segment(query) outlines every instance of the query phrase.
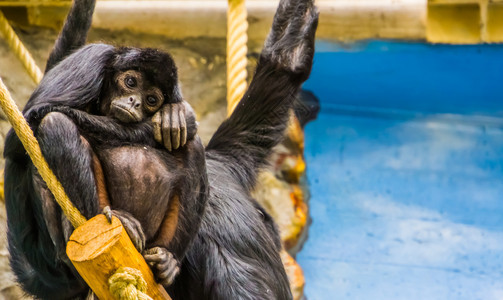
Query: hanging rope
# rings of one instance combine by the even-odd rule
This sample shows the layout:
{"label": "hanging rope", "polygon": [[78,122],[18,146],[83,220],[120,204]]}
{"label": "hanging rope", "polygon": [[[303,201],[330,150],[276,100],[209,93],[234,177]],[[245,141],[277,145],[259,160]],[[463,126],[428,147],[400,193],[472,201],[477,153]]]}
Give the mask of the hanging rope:
{"label": "hanging rope", "polygon": [[247,85],[247,72],[246,68],[247,64],[247,28],[248,30],[247,14],[245,0],[228,0],[227,29],[227,92],[228,114],[232,113],[235,107],[245,93]]}
{"label": "hanging rope", "polygon": [[18,58],[21,62],[31,78],[37,85],[43,77],[43,74],[38,67],[30,54],[18,37],[12,28],[9,24],[1,10],[0,13],[0,30],[2,33],[10,48]]}

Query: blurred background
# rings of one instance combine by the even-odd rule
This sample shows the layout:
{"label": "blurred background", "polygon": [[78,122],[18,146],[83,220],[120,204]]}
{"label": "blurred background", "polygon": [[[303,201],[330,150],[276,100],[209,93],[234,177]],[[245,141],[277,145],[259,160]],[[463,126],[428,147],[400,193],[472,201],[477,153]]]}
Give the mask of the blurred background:
{"label": "blurred background", "polygon": [[[293,120],[284,140],[271,159],[272,168],[263,173],[255,195],[278,222],[285,249],[283,254],[296,299],[503,299],[503,44],[503,0],[317,0],[321,13],[314,67],[310,79],[305,83],[302,98],[310,103],[308,112]],[[130,1],[99,0],[88,41],[143,47],[156,47],[170,52],[178,63],[184,96],[195,109],[200,121],[200,134],[205,142],[226,116],[226,0]],[[2,1],[0,8],[40,67],[44,65],[71,2],[54,0]],[[278,2],[248,0],[248,74],[252,74]],[[21,107],[36,86],[0,35],[0,75]],[[8,254],[3,235],[0,245],[0,299],[20,299],[22,294],[15,285],[7,263]],[[0,146],[10,126],[0,114]],[[1,234],[5,235],[5,210],[0,208]]]}

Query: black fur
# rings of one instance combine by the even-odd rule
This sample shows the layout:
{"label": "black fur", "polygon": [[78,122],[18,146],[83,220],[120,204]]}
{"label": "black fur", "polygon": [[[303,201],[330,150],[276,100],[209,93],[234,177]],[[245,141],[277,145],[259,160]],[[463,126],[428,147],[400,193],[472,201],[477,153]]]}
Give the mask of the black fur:
{"label": "black fur", "polygon": [[72,6],[69,15],[72,18],[67,18],[63,28],[47,61],[45,71],[46,73],[59,62],[74,51],[84,45],[86,41],[89,28],[90,28],[96,0],[78,0]]}
{"label": "black fur", "polygon": [[[181,262],[181,272],[168,290],[174,299],[291,299],[289,284],[279,254],[281,246],[277,230],[272,219],[250,195],[260,168],[266,165],[266,160],[272,149],[282,138],[294,100],[302,82],[309,76],[314,52],[314,38],[318,16],[312,0],[281,0],[271,31],[260,58],[255,75],[246,94],[228,120],[221,125],[206,148],[205,164],[209,186],[208,202],[204,211],[199,208],[201,224],[182,221],[176,229],[185,233],[184,240],[176,240],[182,244],[196,236]],[[12,258],[11,264],[25,290],[44,299],[67,299],[77,294],[84,295],[85,287],[57,246],[63,244],[62,238],[54,242],[49,229],[54,219],[60,218],[59,209],[51,209],[49,216],[40,195],[40,184],[34,187],[33,168],[16,136],[11,132],[6,140],[5,155],[6,159],[5,190],[8,215],[9,243]],[[63,123],[68,117],[75,126],[67,125],[71,130],[65,130],[65,137],[58,143],[69,143],[72,128],[77,128],[95,149],[121,148],[133,144],[144,145],[166,155],[154,141],[151,124],[143,123],[126,126],[106,117],[93,115],[102,90],[108,67],[128,60],[123,51],[106,45],[89,45],[67,57],[49,72],[33,95],[24,112],[32,127],[37,130],[41,121],[43,129],[46,114],[51,111],[59,111],[67,117],[56,116]],[[184,162],[181,186],[191,186],[196,168],[204,160],[189,145],[173,156]],[[97,213],[94,203],[80,203],[80,208],[86,216]],[[76,170],[62,166],[56,166],[62,172],[58,177],[65,187],[65,176]],[[74,200],[93,196],[68,194],[74,203],[88,200]],[[142,50],[135,49],[132,57],[138,59]],[[72,9],[68,18],[72,19],[72,14],[87,15]],[[115,178],[107,178],[109,193],[114,187],[109,183]],[[93,173],[90,167],[79,172]],[[130,163],[123,166],[125,170],[135,165]],[[59,53],[67,53],[60,44]],[[47,149],[48,156],[57,154]],[[153,67],[139,63],[145,69]],[[74,157],[81,157],[79,149]],[[67,55],[58,54],[59,60]],[[139,219],[145,216],[132,214]],[[81,7],[88,14],[90,9]],[[65,27],[70,33],[73,27]],[[166,80],[175,82],[172,76]],[[142,53],[148,56],[150,50]],[[180,94],[173,92],[175,98]]]}

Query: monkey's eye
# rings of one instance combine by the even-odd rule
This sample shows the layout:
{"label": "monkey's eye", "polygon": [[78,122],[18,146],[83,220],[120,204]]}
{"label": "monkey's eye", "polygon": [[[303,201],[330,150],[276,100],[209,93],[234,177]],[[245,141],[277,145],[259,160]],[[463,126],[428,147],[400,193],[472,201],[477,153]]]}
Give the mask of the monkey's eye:
{"label": "monkey's eye", "polygon": [[125,83],[127,87],[132,88],[136,87],[137,83],[135,78],[133,77],[128,77],[125,79]]}
{"label": "monkey's eye", "polygon": [[155,106],[157,103],[157,98],[153,96],[148,96],[146,100],[147,104],[151,106]]}

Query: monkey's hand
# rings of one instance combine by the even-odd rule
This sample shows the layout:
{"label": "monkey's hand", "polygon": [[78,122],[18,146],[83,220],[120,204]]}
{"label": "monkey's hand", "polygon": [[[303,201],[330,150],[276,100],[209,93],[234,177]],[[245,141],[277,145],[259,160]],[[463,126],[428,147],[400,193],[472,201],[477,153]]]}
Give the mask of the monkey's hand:
{"label": "monkey's hand", "polygon": [[180,270],[179,263],[176,259],[171,252],[169,252],[166,248],[160,247],[154,247],[144,251],[143,254],[145,260],[152,270],[156,277],[157,281],[165,287],[167,287],[172,284],[175,278],[178,274]]}
{"label": "monkey's hand", "polygon": [[151,118],[154,126],[154,137],[156,141],[164,146],[169,151],[175,150],[186,145],[187,140],[191,140],[195,134],[195,129],[197,126],[195,120],[195,115],[190,105],[185,101],[177,103],[170,103],[166,104]]}
{"label": "monkey's hand", "polygon": [[117,217],[121,222],[134,245],[137,250],[141,253],[145,247],[146,239],[145,235],[142,228],[141,223],[129,213],[124,211],[111,210],[109,206],[107,206],[103,209],[103,213],[107,218],[110,223],[113,216]]}
{"label": "monkey's hand", "polygon": [[274,19],[271,31],[268,36],[261,54],[261,61],[274,64],[276,67],[298,74],[302,80],[306,80],[310,73],[313,61],[315,34],[318,22],[318,14],[317,9],[314,5],[314,0],[281,0]]}

